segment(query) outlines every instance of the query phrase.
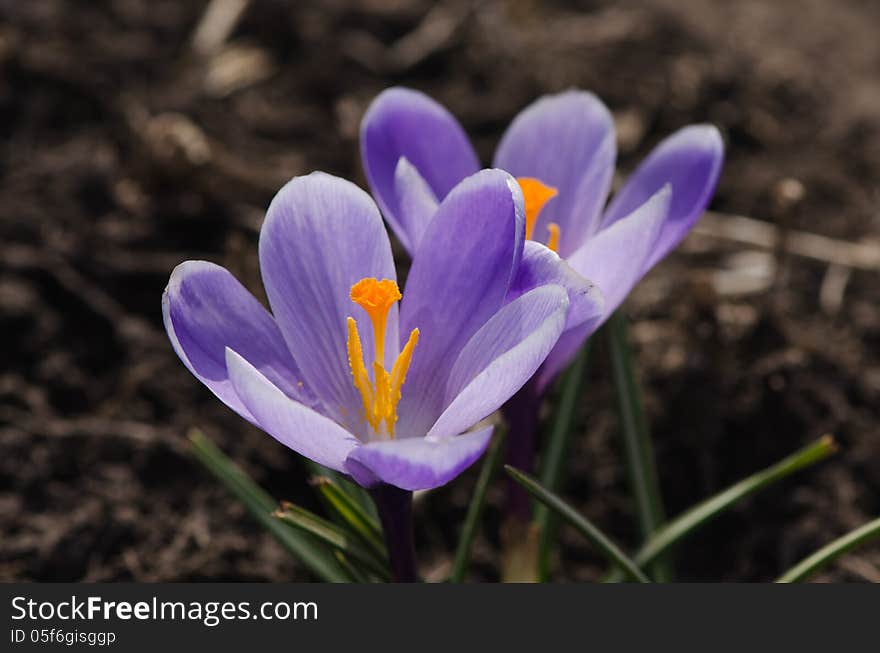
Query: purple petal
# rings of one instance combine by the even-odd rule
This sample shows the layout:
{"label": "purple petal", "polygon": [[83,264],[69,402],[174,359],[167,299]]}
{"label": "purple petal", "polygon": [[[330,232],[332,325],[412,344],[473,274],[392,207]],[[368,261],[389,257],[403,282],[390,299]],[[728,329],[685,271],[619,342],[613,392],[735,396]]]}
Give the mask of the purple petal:
{"label": "purple petal", "polygon": [[346,463],[348,472],[361,484],[367,486],[382,482],[410,491],[435,488],[445,484],[460,474],[483,454],[491,438],[493,427],[489,426],[479,430],[461,435],[441,438],[406,438],[387,441],[371,442],[352,451]]}
{"label": "purple petal", "polygon": [[640,165],[613,199],[603,219],[603,229],[634,211],[666,184],[672,185],[673,200],[655,250],[648,261],[649,268],[668,254],[686,235],[703,212],[713,193],[719,176],[723,160],[723,141],[717,129],[710,125],[697,125],[684,128],[662,141]]}
{"label": "purple petal", "polygon": [[398,238],[412,257],[428,224],[436,212],[439,204],[437,197],[416,169],[407,159],[402,157],[398,162],[395,173],[395,191],[399,206],[400,230],[395,231]]}
{"label": "purple petal", "polygon": [[401,333],[406,337],[413,328],[420,328],[420,337],[404,387],[399,412],[399,433],[423,436],[441,413],[446,378],[459,352],[468,340],[502,305],[522,256],[524,236],[524,222],[521,192],[517,183],[504,171],[484,170],[466,179],[449,194],[428,226],[411,268],[401,306]]}
{"label": "purple petal", "polygon": [[[261,270],[269,301],[279,327],[300,370],[305,384],[324,404],[323,412],[356,433],[360,433],[361,399],[352,381],[348,360],[346,317],[351,316],[357,319],[367,365],[373,358],[372,328],[367,314],[350,300],[350,287],[364,277],[396,279],[390,246],[379,212],[369,195],[350,182],[320,172],[292,180],[281,189],[271,203],[261,232],[259,247]],[[398,350],[397,307],[388,315],[385,368],[390,369]]]}
{"label": "purple petal", "polygon": [[316,400],[296,384],[300,379],[297,367],[273,318],[243,285],[224,268],[206,261],[186,261],[175,268],[164,293],[162,303],[164,324],[175,351],[188,369],[222,401],[249,421],[255,420],[235,392],[229,379],[225,358],[225,347],[234,347],[286,395],[310,405]]}
{"label": "purple petal", "polygon": [[573,254],[567,261],[577,272],[593,281],[602,290],[605,300],[605,317],[610,316],[620,305],[633,287],[647,271],[647,263],[653,252],[670,208],[672,193],[668,184],[631,214],[595,235]]}
{"label": "purple petal", "polygon": [[395,172],[400,158],[405,157],[422,175],[437,198],[442,200],[456,184],[479,169],[478,159],[463,129],[449,111],[426,95],[414,90],[399,87],[385,90],[371,104],[362,121],[360,138],[362,159],[369,185],[386,218],[402,242],[412,242],[405,227],[407,221],[402,215],[395,188]]}
{"label": "purple petal", "polygon": [[287,447],[320,464],[338,471],[345,471],[344,462],[353,449],[360,446],[360,442],[350,433],[333,421],[297,402],[292,400],[247,361],[231,349],[226,349],[226,364],[231,382],[241,400],[254,417],[258,426]]}
{"label": "purple petal", "polygon": [[597,317],[564,332],[536,374],[537,391],[541,394],[561,371],[565,369],[573,359],[578,351],[584,344],[587,338],[595,332],[601,324],[601,318]]}
{"label": "purple petal", "polygon": [[618,308],[632,288],[641,278],[647,269],[646,265],[667,215],[671,200],[671,190],[667,185],[632,214],[594,236],[569,259],[571,266],[580,273],[591,279],[604,291],[604,309],[600,316],[591,319],[564,332],[542,366],[537,377],[539,390],[545,388],[561,370],[568,365],[588,337]]}
{"label": "purple petal", "polygon": [[588,320],[599,317],[604,312],[604,298],[599,288],[579,274],[564,260],[551,250],[535,241],[527,241],[524,246],[523,257],[515,278],[507,297],[508,302],[537,287],[553,284],[564,287],[568,294],[569,308],[565,328],[569,329]]}
{"label": "purple petal", "polygon": [[447,407],[428,433],[429,437],[455,434],[466,429],[495,411],[528,381],[550,352],[563,330],[568,306],[566,290],[560,286],[543,286],[527,293],[505,306],[482,327],[463,348],[450,374],[446,392]]}
{"label": "purple petal", "polygon": [[597,97],[587,92],[571,90],[557,95],[542,97],[521,112],[510,125],[499,144],[494,161],[495,166],[506,170],[516,177],[533,177],[558,190],[558,195],[543,208],[536,224],[533,238],[546,243],[548,223],[553,222],[560,226],[560,255],[566,257],[572,253],[597,229],[612,179],[616,155],[615,135],[611,113]]}

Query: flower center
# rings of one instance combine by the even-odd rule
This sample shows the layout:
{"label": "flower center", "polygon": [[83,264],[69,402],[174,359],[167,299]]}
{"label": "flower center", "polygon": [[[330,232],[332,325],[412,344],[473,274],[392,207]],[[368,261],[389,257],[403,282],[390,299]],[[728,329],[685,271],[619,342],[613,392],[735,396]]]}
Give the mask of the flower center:
{"label": "flower center", "polygon": [[[533,239],[533,233],[539,215],[545,204],[559,193],[557,189],[546,185],[538,179],[529,177],[516,178],[523,192],[525,205],[526,233],[526,239]],[[548,223],[547,228],[549,235],[546,246],[554,252],[558,251],[560,229],[557,223]]]}
{"label": "flower center", "polygon": [[347,344],[348,356],[354,384],[361,395],[364,407],[365,419],[376,434],[384,433],[393,438],[401,392],[419,335],[419,329],[413,329],[406,344],[395,361],[390,374],[384,367],[385,335],[388,311],[402,296],[396,282],[388,279],[364,278],[353,285],[350,292],[350,299],[363,308],[369,317],[373,326],[375,359],[373,363],[373,380],[371,381],[364,361],[362,348],[355,319],[351,317],[347,318],[348,333]]}

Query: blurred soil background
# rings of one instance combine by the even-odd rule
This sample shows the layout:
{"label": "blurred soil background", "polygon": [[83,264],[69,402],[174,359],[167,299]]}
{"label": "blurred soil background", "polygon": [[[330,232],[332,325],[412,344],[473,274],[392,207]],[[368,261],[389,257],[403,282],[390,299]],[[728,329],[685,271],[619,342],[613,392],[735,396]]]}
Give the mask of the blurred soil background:
{"label": "blurred soil background", "polygon": [[[613,111],[619,130],[620,170],[627,173],[659,138],[688,123],[711,122],[723,129],[729,154],[712,210],[749,219],[710,214],[682,247],[645,279],[627,303],[668,512],[673,514],[827,432],[835,435],[842,451],[828,462],[759,494],[690,539],[676,555],[680,580],[766,581],[817,547],[880,513],[880,47],[880,4],[870,0],[486,2],[407,0],[314,1],[218,0],[209,14],[207,0],[0,0],[0,580],[305,580],[308,576],[188,454],[185,433],[198,425],[277,497],[314,505],[300,460],[225,408],[183,368],[161,328],[160,297],[172,267],[188,258],[223,263],[261,297],[256,255],[257,232],[272,194],[291,176],[321,169],[364,182],[357,146],[358,122],[371,99],[386,86],[402,83],[429,92],[460,117],[486,162],[509,119],[537,96],[574,86],[595,91]],[[606,357],[600,346],[594,359],[563,493],[595,522],[631,547],[636,541]],[[420,560],[428,578],[443,578],[475,478],[473,471],[418,502]],[[496,581],[502,484],[497,483],[475,551],[472,579]],[[598,580],[602,562],[574,532],[563,530],[557,580]],[[880,581],[880,546],[849,555],[818,579],[840,581]]]}

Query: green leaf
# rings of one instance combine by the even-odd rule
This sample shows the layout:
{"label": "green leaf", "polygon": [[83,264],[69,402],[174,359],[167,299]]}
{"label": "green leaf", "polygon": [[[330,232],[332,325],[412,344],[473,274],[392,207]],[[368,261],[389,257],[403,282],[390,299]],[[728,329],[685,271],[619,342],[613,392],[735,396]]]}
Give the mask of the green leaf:
{"label": "green leaf", "polygon": [[380,525],[362,506],[335,481],[325,476],[313,478],[312,484],[316,487],[323,502],[328,511],[339,524],[347,528],[356,535],[379,556],[385,558],[387,554]]}
{"label": "green leaf", "polygon": [[[650,538],[633,557],[636,563],[643,567],[649,564],[698,528],[713,519],[738,502],[754,494],[768,486],[789,476],[800,470],[812,466],[836,452],[837,448],[833,438],[827,436],[799,450],[775,464],[742,480],[718,494],[713,496],[694,506],[667,523]],[[612,573],[608,580],[619,580],[620,573]]]}
{"label": "green leaf", "polygon": [[375,582],[375,576],[369,576],[364,572],[355,566],[344,554],[337,550],[334,550],[334,555],[341,567],[343,567],[356,583],[366,583]]}
{"label": "green leaf", "polygon": [[226,487],[229,492],[243,503],[248,510],[288,551],[305,564],[315,575],[328,582],[350,582],[351,578],[341,568],[331,552],[313,537],[304,534],[274,519],[271,515],[278,504],[275,500],[236,465],[212,442],[198,430],[192,430],[188,435],[194,457]]}
{"label": "green leaf", "polygon": [[[663,507],[650,434],[642,406],[641,394],[632,363],[626,319],[619,310],[609,319],[606,327],[607,339],[621,423],[621,431],[631,488],[635,505],[638,524],[643,540],[647,540],[664,522]],[[672,568],[667,560],[657,560],[653,566],[653,575],[660,583],[672,580]]]}
{"label": "green leaf", "polygon": [[281,508],[272,513],[274,517],[328,544],[352,560],[360,562],[385,580],[391,579],[387,562],[379,557],[344,529],[329,521],[322,518],[307,510],[288,502],[282,502]]}
{"label": "green leaf", "polygon": [[802,582],[839,557],[876,537],[880,537],[880,517],[848,533],[818,550],[791,568],[776,580],[777,583],[793,583]]}
{"label": "green leaf", "polygon": [[[589,361],[590,341],[588,341],[571,364],[562,381],[562,392],[554,413],[554,418],[546,449],[542,457],[540,481],[544,488],[555,493],[561,485],[566,457],[571,436],[577,416],[577,410],[584,386]],[[537,566],[539,581],[544,582],[548,579],[558,524],[556,517],[544,504],[537,506],[534,512],[534,520],[538,527],[540,535]]]}
{"label": "green leaf", "polygon": [[624,570],[632,579],[642,583],[650,583],[650,580],[633,560],[626,556],[620,548],[596,527],[567,503],[556,495],[544,488],[536,481],[526,474],[506,464],[505,469],[510,476],[534,497],[573,526],[583,535],[612,562]]}
{"label": "green leaf", "polygon": [[471,545],[475,536],[485,503],[485,497],[503,450],[503,443],[506,433],[499,431],[494,437],[488,452],[485,457],[481,469],[461,532],[451,572],[450,582],[459,583],[463,581],[470,556]]}
{"label": "green leaf", "polygon": [[367,491],[359,485],[351,481],[349,477],[341,473],[304,458],[303,460],[313,476],[325,477],[331,479],[350,499],[356,503],[370,516],[373,521],[378,522],[378,513],[375,504]]}

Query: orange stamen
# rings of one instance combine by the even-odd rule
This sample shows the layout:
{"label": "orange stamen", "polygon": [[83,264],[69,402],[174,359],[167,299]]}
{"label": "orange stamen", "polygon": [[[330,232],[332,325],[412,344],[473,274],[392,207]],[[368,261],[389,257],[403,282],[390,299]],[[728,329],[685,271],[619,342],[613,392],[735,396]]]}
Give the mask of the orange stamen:
{"label": "orange stamen", "polygon": [[413,329],[405,346],[397,358],[390,373],[385,370],[384,358],[385,333],[389,309],[402,297],[396,282],[388,279],[363,278],[351,287],[350,298],[366,311],[372,322],[375,346],[375,359],[372,366],[374,379],[371,383],[363,357],[363,352],[354,318],[348,317],[348,337],[347,342],[348,356],[354,384],[360,393],[363,401],[365,418],[375,433],[381,433],[383,422],[385,431],[390,438],[394,438],[394,429],[397,419],[397,408],[401,395],[401,391],[419,335],[419,329]]}

